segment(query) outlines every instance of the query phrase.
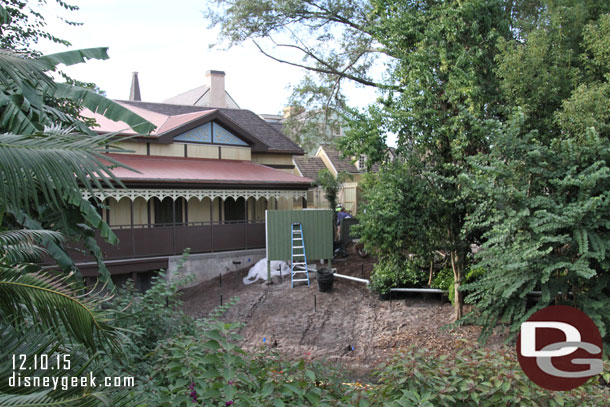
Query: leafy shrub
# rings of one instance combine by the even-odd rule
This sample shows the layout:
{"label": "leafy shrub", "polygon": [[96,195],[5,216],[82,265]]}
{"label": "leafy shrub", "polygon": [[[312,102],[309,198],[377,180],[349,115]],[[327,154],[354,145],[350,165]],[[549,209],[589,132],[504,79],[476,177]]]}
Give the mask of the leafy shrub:
{"label": "leafy shrub", "polygon": [[380,258],[377,264],[375,264],[371,278],[371,289],[376,292],[382,295],[390,294],[389,293],[394,284],[394,278],[398,271],[398,266],[393,258]]}
{"label": "leafy shrub", "polygon": [[568,392],[552,392],[537,386],[527,378],[520,368],[513,351],[508,349],[498,351],[484,350],[466,350],[473,345],[463,341],[455,356],[444,355],[440,356],[424,349],[414,348],[400,354],[379,372],[380,386],[374,390],[372,397],[373,402],[389,406],[424,406],[445,407],[480,406],[485,407],[508,406],[538,406],[543,407],[566,406],[598,406],[607,405],[607,401],[610,396],[610,389],[597,385],[594,378],[583,386]]}
{"label": "leafy shrub", "polygon": [[159,341],[167,338],[189,329],[193,322],[192,318],[186,315],[183,310],[183,303],[180,297],[179,287],[191,278],[189,277],[172,282],[167,282],[165,271],[160,271],[157,275],[152,277],[152,287],[143,293],[138,291],[130,279],[123,287],[117,289],[116,299],[113,305],[116,310],[116,320],[118,326],[129,330],[129,335],[134,345],[144,353],[152,351],[157,345]]}
{"label": "leafy shrub", "polygon": [[[452,304],[454,304],[455,297],[454,282],[454,277],[453,272],[451,268],[444,268],[439,271],[435,277],[432,282],[432,287],[448,291],[448,297]],[[475,281],[485,274],[485,269],[481,267],[472,267],[465,273],[465,283],[470,283]]]}
{"label": "leafy shrub", "polygon": [[[109,366],[106,373],[114,376],[125,375],[134,376],[139,384],[149,382],[150,373],[154,368],[150,363],[148,355],[153,352],[160,342],[181,334],[194,333],[195,319],[185,314],[183,308],[183,303],[180,297],[180,288],[194,277],[188,276],[169,282],[164,271],[160,271],[152,280],[151,288],[143,292],[138,291],[131,280],[127,281],[124,286],[117,288],[113,301],[106,305],[113,319],[113,323],[122,333],[122,345],[124,357],[119,360],[108,355]],[[187,250],[179,264],[180,269],[189,254]]]}
{"label": "leafy shrub", "polygon": [[387,256],[380,259],[374,267],[373,273],[371,279],[371,286],[374,291],[384,295],[389,293],[391,288],[412,287],[420,287],[424,285],[427,280],[427,275],[428,271],[424,268],[414,259],[405,259],[398,256]]}
{"label": "leafy shrub", "polygon": [[448,290],[450,294],[453,290],[454,282],[454,277],[452,269],[447,267],[442,269],[437,273],[432,282],[431,287],[446,290]]}
{"label": "leafy shrub", "polygon": [[291,361],[280,358],[266,347],[257,352],[247,353],[236,345],[242,338],[234,332],[240,325],[211,321],[198,324],[199,331],[197,336],[187,335],[180,335],[162,342],[152,355],[152,364],[158,367],[152,379],[150,396],[152,405],[162,407],[179,406],[227,406],[231,405],[244,406],[309,406],[335,405],[345,399],[350,399],[351,393],[341,385],[342,381],[332,369],[313,363],[307,363],[302,359]]}

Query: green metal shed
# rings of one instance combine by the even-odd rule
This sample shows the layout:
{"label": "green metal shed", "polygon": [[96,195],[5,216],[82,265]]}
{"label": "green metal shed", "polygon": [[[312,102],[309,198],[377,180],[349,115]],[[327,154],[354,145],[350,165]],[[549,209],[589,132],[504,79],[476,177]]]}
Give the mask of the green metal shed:
{"label": "green metal shed", "polygon": [[268,274],[268,281],[270,281],[270,261],[277,260],[289,262],[291,258],[291,227],[293,223],[301,223],[303,230],[303,236],[308,262],[324,259],[332,263],[333,251],[333,212],[328,209],[305,209],[301,210],[266,210],[266,251]]}

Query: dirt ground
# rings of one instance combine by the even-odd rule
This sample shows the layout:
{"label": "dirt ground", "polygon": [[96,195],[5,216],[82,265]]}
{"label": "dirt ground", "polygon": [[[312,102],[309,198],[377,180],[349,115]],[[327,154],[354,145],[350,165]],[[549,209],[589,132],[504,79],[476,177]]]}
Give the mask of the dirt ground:
{"label": "dirt ground", "polygon": [[[476,342],[480,328],[470,326],[448,329],[443,327],[451,322],[452,305],[437,295],[430,294],[426,297],[415,295],[395,299],[391,301],[381,301],[376,294],[370,292],[364,284],[336,278],[331,292],[319,293],[314,273],[310,273],[311,284],[308,288],[306,283],[296,283],[294,288],[290,288],[290,279],[275,277],[271,286],[263,282],[245,285],[242,280],[248,273],[248,269],[222,275],[222,285],[219,278],[184,290],[185,311],[192,316],[204,316],[220,304],[220,295],[225,303],[232,297],[238,297],[239,301],[222,318],[227,321],[241,322],[245,324],[240,333],[245,338],[242,348],[249,349],[263,345],[271,346],[290,357],[317,359],[340,363],[356,372],[365,372],[400,348],[406,348],[412,345],[429,348],[441,353],[452,353],[456,342],[463,338]],[[332,263],[339,273],[369,279],[375,259],[362,259],[352,254],[345,261]],[[501,345],[502,339],[495,337],[486,346],[496,347]]]}

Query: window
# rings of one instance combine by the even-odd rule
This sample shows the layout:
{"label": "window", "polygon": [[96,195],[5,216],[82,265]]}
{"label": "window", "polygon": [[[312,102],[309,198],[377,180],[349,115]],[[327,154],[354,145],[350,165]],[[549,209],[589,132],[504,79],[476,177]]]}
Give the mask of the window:
{"label": "window", "polygon": [[366,161],[366,156],[361,154],[358,160],[358,168],[361,172],[362,171],[365,169]]}

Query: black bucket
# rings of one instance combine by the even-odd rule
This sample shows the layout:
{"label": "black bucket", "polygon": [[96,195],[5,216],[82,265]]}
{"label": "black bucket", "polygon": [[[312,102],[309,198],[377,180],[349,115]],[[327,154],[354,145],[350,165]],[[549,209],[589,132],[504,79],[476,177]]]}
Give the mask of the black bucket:
{"label": "black bucket", "polygon": [[334,276],[331,269],[325,268],[321,268],[323,269],[317,270],[316,277],[318,283],[318,287],[320,292],[328,292],[332,290],[334,280]]}

